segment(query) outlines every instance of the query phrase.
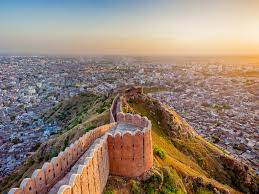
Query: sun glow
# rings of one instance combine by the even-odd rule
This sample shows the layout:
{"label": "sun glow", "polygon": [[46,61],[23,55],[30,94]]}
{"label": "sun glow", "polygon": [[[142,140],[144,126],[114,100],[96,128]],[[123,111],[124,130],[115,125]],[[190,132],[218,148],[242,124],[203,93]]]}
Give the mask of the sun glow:
{"label": "sun glow", "polygon": [[216,54],[259,54],[259,1],[249,0],[251,1],[236,0],[211,2],[199,0],[182,2],[176,1],[161,1],[157,2],[149,1],[145,2],[129,1],[122,3],[113,4],[105,3],[98,3],[94,4],[89,2],[83,3],[76,1],[72,3],[67,2],[61,5],[49,2],[44,4],[30,3],[18,3],[14,5],[0,5],[0,24],[1,28],[0,33],[0,53],[17,53],[21,52],[25,53],[62,54],[153,54],[175,55]]}

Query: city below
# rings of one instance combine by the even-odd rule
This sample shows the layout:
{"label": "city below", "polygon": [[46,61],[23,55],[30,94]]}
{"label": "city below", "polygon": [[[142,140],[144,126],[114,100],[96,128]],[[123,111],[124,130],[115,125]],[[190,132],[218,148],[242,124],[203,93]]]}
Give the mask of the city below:
{"label": "city below", "polygon": [[259,64],[252,62],[237,63],[236,60],[222,57],[206,58],[192,58],[178,57],[174,58],[152,57],[125,57],[121,56],[87,57],[78,57],[10,56],[0,56],[0,177],[9,174],[19,166],[38,148],[40,144],[61,131],[62,127],[57,121],[44,121],[43,114],[62,101],[81,93],[94,93],[108,96],[112,92],[117,89],[129,87],[134,85],[149,86],[160,88],[149,95],[170,106],[184,118],[199,134],[250,166],[258,173],[259,161],[259,98]]}

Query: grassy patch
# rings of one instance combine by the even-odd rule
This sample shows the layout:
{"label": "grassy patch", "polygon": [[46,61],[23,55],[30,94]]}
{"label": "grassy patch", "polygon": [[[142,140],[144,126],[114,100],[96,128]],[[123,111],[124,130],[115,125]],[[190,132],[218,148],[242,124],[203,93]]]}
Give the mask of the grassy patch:
{"label": "grassy patch", "polygon": [[166,155],[165,151],[162,149],[158,147],[155,147],[153,151],[155,155],[156,155],[163,160],[165,159]]}
{"label": "grassy patch", "polygon": [[65,100],[61,102],[52,109],[43,114],[43,117],[46,122],[51,122],[55,121],[56,122],[64,129],[69,130],[78,125],[82,123],[87,119],[92,108],[95,108],[95,105],[98,110],[101,106],[97,104],[101,101],[99,100],[104,100],[105,98],[93,94],[87,93],[83,93],[66,100]]}
{"label": "grassy patch", "polygon": [[173,171],[169,168],[160,168],[156,170],[155,170],[150,178],[144,182],[144,186],[146,193],[155,194],[175,194],[186,193],[184,187],[182,188],[183,185],[182,182],[181,178],[179,177],[175,171]]}
{"label": "grassy patch", "polygon": [[[134,110],[133,111],[143,116],[147,116],[152,122],[152,135],[154,150],[154,154],[158,156],[155,162],[155,166],[162,167],[170,166],[179,174],[182,176],[187,176],[193,179],[200,177],[205,184],[210,184],[216,187],[227,188],[233,193],[240,193],[230,187],[223,185],[229,183],[229,178],[219,159],[219,155],[224,153],[216,147],[199,136],[190,138],[170,136],[171,130],[177,130],[177,127],[181,121],[180,117],[176,116],[171,124],[173,127],[166,125],[163,121],[163,114],[154,107],[150,107],[145,103],[138,103],[138,101],[133,101],[135,102],[127,105]],[[192,190],[193,188],[191,184],[182,181],[181,191]],[[146,187],[147,193],[157,193],[153,190],[158,186],[152,186],[152,184]],[[174,188],[166,187],[165,185],[163,192],[171,193],[180,192],[174,190]],[[166,157],[161,157],[158,155],[163,155],[163,151],[166,153]],[[215,180],[220,180],[223,184],[217,181]],[[157,179],[160,177],[152,177]],[[186,128],[187,126],[181,126]],[[179,188],[178,184],[176,188]],[[183,188],[186,187],[186,190]]]}
{"label": "grassy patch", "polygon": [[96,109],[96,111],[99,115],[100,114],[109,109],[112,103],[112,99],[109,100],[101,99],[102,103],[98,109]]}
{"label": "grassy patch", "polygon": [[53,135],[48,141],[36,146],[35,149],[35,153],[26,160],[19,168],[9,175],[0,180],[0,193],[4,193],[4,191],[8,191],[10,187],[18,187],[23,178],[30,177],[34,170],[41,167],[45,161],[49,161],[52,157],[57,156],[59,152],[63,150],[82,136],[85,132],[94,128],[98,126],[103,125],[109,123],[109,115],[107,111],[101,114],[96,114],[96,109],[98,109],[101,105],[107,101],[111,101],[111,98],[100,97],[95,95],[89,94],[80,94],[80,95],[73,97],[70,99],[62,102],[51,110],[47,112],[43,115],[46,122],[50,121],[55,120],[61,125],[63,130],[60,134]]}
{"label": "grassy patch", "polygon": [[109,187],[105,189],[104,194],[115,194],[114,190],[112,189],[114,188]]}
{"label": "grassy patch", "polygon": [[200,188],[199,190],[198,188],[197,194],[214,194],[214,192],[209,190],[205,188]]}
{"label": "grassy patch", "polygon": [[97,125],[91,125],[85,128],[85,132],[87,132],[97,127],[95,126]]}
{"label": "grassy patch", "polygon": [[140,182],[133,180],[131,182],[131,192],[134,194],[141,194],[141,187]]}

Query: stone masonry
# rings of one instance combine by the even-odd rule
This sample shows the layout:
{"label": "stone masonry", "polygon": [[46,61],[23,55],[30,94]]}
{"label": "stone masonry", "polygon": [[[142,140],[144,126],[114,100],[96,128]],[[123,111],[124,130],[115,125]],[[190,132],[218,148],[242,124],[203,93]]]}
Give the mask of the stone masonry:
{"label": "stone masonry", "polygon": [[7,194],[41,194],[48,193],[52,194],[56,193],[61,194],[97,194],[102,193],[108,179],[109,174],[114,175],[128,177],[138,177],[151,168],[153,164],[153,157],[151,131],[151,123],[146,117],[142,117],[138,115],[126,114],[122,113],[120,97],[116,96],[112,104],[110,111],[110,117],[111,123],[94,129],[86,133],[75,142],[66,148],[64,152],[60,152],[58,156],[53,158],[49,162],[45,162],[41,169],[35,170],[30,178],[25,178],[21,183],[19,188],[12,188]]}

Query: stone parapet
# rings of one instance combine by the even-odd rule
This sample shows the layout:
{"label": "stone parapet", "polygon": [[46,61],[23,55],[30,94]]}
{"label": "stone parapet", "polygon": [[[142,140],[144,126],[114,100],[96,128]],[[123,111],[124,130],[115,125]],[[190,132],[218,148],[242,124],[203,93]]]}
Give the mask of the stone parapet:
{"label": "stone parapet", "polygon": [[[41,169],[35,170],[30,178],[25,178],[21,183],[19,188],[12,188],[8,194],[44,194],[48,192],[62,194],[97,194],[102,193],[105,187],[109,174],[127,177],[137,177],[150,170],[153,164],[153,153],[152,149],[151,124],[147,117],[142,117],[137,114],[123,114],[122,109],[121,98],[118,94],[113,101],[110,111],[110,119],[111,123],[94,129],[86,133],[63,151],[59,153],[57,157],[53,157],[50,162],[45,162]],[[143,90],[136,88],[137,93]]]}
{"label": "stone parapet", "polygon": [[119,132],[113,135],[111,134],[108,135],[109,163],[110,161],[110,174],[115,175],[127,177],[137,177],[141,175],[152,167],[153,163],[153,156],[152,145],[151,130],[146,128],[146,130],[140,131],[138,130],[134,132],[130,132],[126,131],[124,134]]}
{"label": "stone parapet", "polygon": [[116,117],[115,119],[116,115],[117,104],[119,100],[117,99],[119,99],[119,95],[116,95],[116,96],[113,100],[112,104],[109,110],[110,114],[110,122],[116,122]]}
{"label": "stone parapet", "polygon": [[58,193],[61,194],[83,194],[102,193],[108,179],[109,171],[109,158],[108,151],[107,136],[105,136],[96,146],[91,149],[89,154],[84,160],[83,164],[78,166],[77,172],[76,174],[72,174],[70,177],[68,185],[63,185],[59,188]]}
{"label": "stone parapet", "polygon": [[150,120],[149,121],[147,117],[141,117],[140,115],[136,114],[132,114],[119,112],[118,114],[117,112],[117,123],[128,123],[134,125],[143,129],[146,129],[151,130],[151,125],[152,127]]}
{"label": "stone parapet", "polygon": [[[25,178],[21,183],[19,188],[12,188],[7,194],[43,194],[48,192],[50,188],[68,172],[74,164],[87,149],[91,145],[93,141],[102,136],[109,130],[114,127],[116,123],[109,123],[111,124],[104,125],[93,130],[85,134],[78,140],[66,148],[64,152],[60,152],[57,157],[53,157],[49,162],[44,163],[41,169],[36,169],[32,174],[31,178]],[[68,187],[64,188],[63,187],[64,193],[69,193]],[[101,152],[105,152],[105,147],[100,145]],[[107,157],[109,152],[105,153],[106,159],[108,161]],[[71,185],[72,190],[71,191],[72,193],[75,186]],[[108,150],[108,146],[106,146],[106,150]],[[74,178],[76,181],[78,179]],[[95,158],[97,158],[97,154]]]}

